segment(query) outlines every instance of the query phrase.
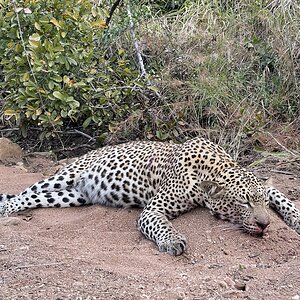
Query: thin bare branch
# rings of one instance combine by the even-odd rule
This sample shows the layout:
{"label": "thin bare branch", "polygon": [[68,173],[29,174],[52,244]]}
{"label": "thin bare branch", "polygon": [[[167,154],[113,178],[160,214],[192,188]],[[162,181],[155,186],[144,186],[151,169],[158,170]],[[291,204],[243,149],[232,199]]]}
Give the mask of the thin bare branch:
{"label": "thin bare branch", "polygon": [[75,128],[74,132],[83,136],[87,138],[91,141],[95,142],[96,140],[96,139],[89,135],[76,129]]}
{"label": "thin bare branch", "polygon": [[134,45],[136,52],[141,73],[141,77],[146,77],[147,74],[145,68],[141,52],[140,46],[135,34],[134,25],[133,19],[130,6],[130,1],[128,0],[127,5],[127,13],[129,18],[129,22],[130,30],[134,43]]}
{"label": "thin bare branch", "polygon": [[109,26],[109,24],[114,13],[117,8],[122,1],[123,0],[117,0],[113,5],[110,10],[109,15],[106,19],[106,26]]}

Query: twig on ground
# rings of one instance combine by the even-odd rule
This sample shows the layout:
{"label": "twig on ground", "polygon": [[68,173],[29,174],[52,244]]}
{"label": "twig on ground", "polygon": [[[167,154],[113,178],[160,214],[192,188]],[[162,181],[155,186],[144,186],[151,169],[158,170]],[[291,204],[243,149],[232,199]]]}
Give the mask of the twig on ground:
{"label": "twig on ground", "polygon": [[283,149],[287,152],[294,156],[300,155],[298,154],[300,153],[295,153],[292,151],[288,149],[277,140],[270,132],[266,131],[267,134],[272,138],[273,138],[276,143]]}
{"label": "twig on ground", "polygon": [[64,151],[73,151],[77,150],[81,148],[87,148],[92,150],[94,149],[91,145],[87,144],[81,144],[83,145],[79,145],[74,147],[67,147],[56,149],[50,150],[55,153],[60,153]]}
{"label": "twig on ground", "polygon": [[7,128],[5,129],[1,129],[0,131],[1,133],[4,132],[19,131],[19,128]]}
{"label": "twig on ground", "polygon": [[273,169],[273,170],[270,171],[275,173],[289,175],[295,176],[297,175],[291,172],[278,170]]}
{"label": "twig on ground", "polygon": [[[96,139],[93,137],[83,132],[76,129],[68,131],[57,131],[59,130],[54,131],[54,133],[67,134],[78,134],[83,136],[94,142],[96,142]],[[0,129],[1,134],[3,132],[18,131],[21,129],[17,128],[8,128],[4,129]],[[44,130],[41,128],[31,128],[31,130],[42,131]]]}
{"label": "twig on ground", "polygon": [[35,267],[41,267],[46,266],[61,265],[66,263],[63,262],[59,262],[55,263],[50,263],[40,264],[36,264],[26,265],[16,266],[15,269],[21,269]]}

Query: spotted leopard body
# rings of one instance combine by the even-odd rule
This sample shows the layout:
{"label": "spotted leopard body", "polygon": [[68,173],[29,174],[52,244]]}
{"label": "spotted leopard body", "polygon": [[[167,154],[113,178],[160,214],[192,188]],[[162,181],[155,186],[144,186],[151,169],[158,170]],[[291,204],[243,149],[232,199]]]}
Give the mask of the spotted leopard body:
{"label": "spotted leopard body", "polygon": [[29,208],[50,207],[70,207],[91,204],[99,204],[125,208],[132,207],[143,207],[142,212],[138,220],[138,228],[146,237],[154,241],[160,250],[175,255],[181,254],[186,249],[186,238],[174,228],[170,220],[198,206],[205,206],[216,216],[239,224],[243,230],[253,234],[261,235],[270,222],[268,207],[270,201],[271,206],[283,219],[288,225],[300,234],[300,213],[294,204],[284,195],[273,187],[266,188],[254,174],[238,165],[222,148],[202,138],[197,138],[182,144],[175,144],[155,142],[135,142],[101,148],[90,152],[64,168],[56,174],[29,187],[18,195],[12,195],[0,194],[0,214],[4,216]]}

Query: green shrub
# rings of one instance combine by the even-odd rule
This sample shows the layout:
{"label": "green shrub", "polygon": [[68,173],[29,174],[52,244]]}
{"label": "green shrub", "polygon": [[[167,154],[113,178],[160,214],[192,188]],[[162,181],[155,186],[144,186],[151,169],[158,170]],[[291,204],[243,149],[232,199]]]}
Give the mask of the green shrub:
{"label": "green shrub", "polygon": [[46,134],[71,122],[81,124],[85,127],[92,123],[97,124],[104,131],[110,123],[116,122],[129,112],[134,105],[129,99],[133,99],[137,92],[139,83],[137,79],[139,75],[135,67],[129,64],[126,54],[122,48],[116,49],[108,56],[104,54],[109,45],[104,45],[104,36],[106,32],[105,19],[107,15],[106,7],[94,7],[91,1],[86,0],[78,1],[66,0],[62,1],[54,0],[44,1],[22,0],[18,1],[2,0],[0,15],[0,48],[1,58],[0,63],[4,76],[1,81],[2,96],[5,102],[4,114],[14,120],[24,129],[29,124],[37,124],[44,127]]}

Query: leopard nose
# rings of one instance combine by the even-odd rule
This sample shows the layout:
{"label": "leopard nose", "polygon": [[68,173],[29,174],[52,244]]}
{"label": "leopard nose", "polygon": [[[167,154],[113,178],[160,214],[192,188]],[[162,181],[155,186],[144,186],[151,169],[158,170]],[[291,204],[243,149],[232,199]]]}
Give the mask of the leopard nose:
{"label": "leopard nose", "polygon": [[256,221],[256,225],[263,230],[266,228],[267,228],[267,227],[270,223],[270,221],[268,220],[264,220],[266,221]]}

